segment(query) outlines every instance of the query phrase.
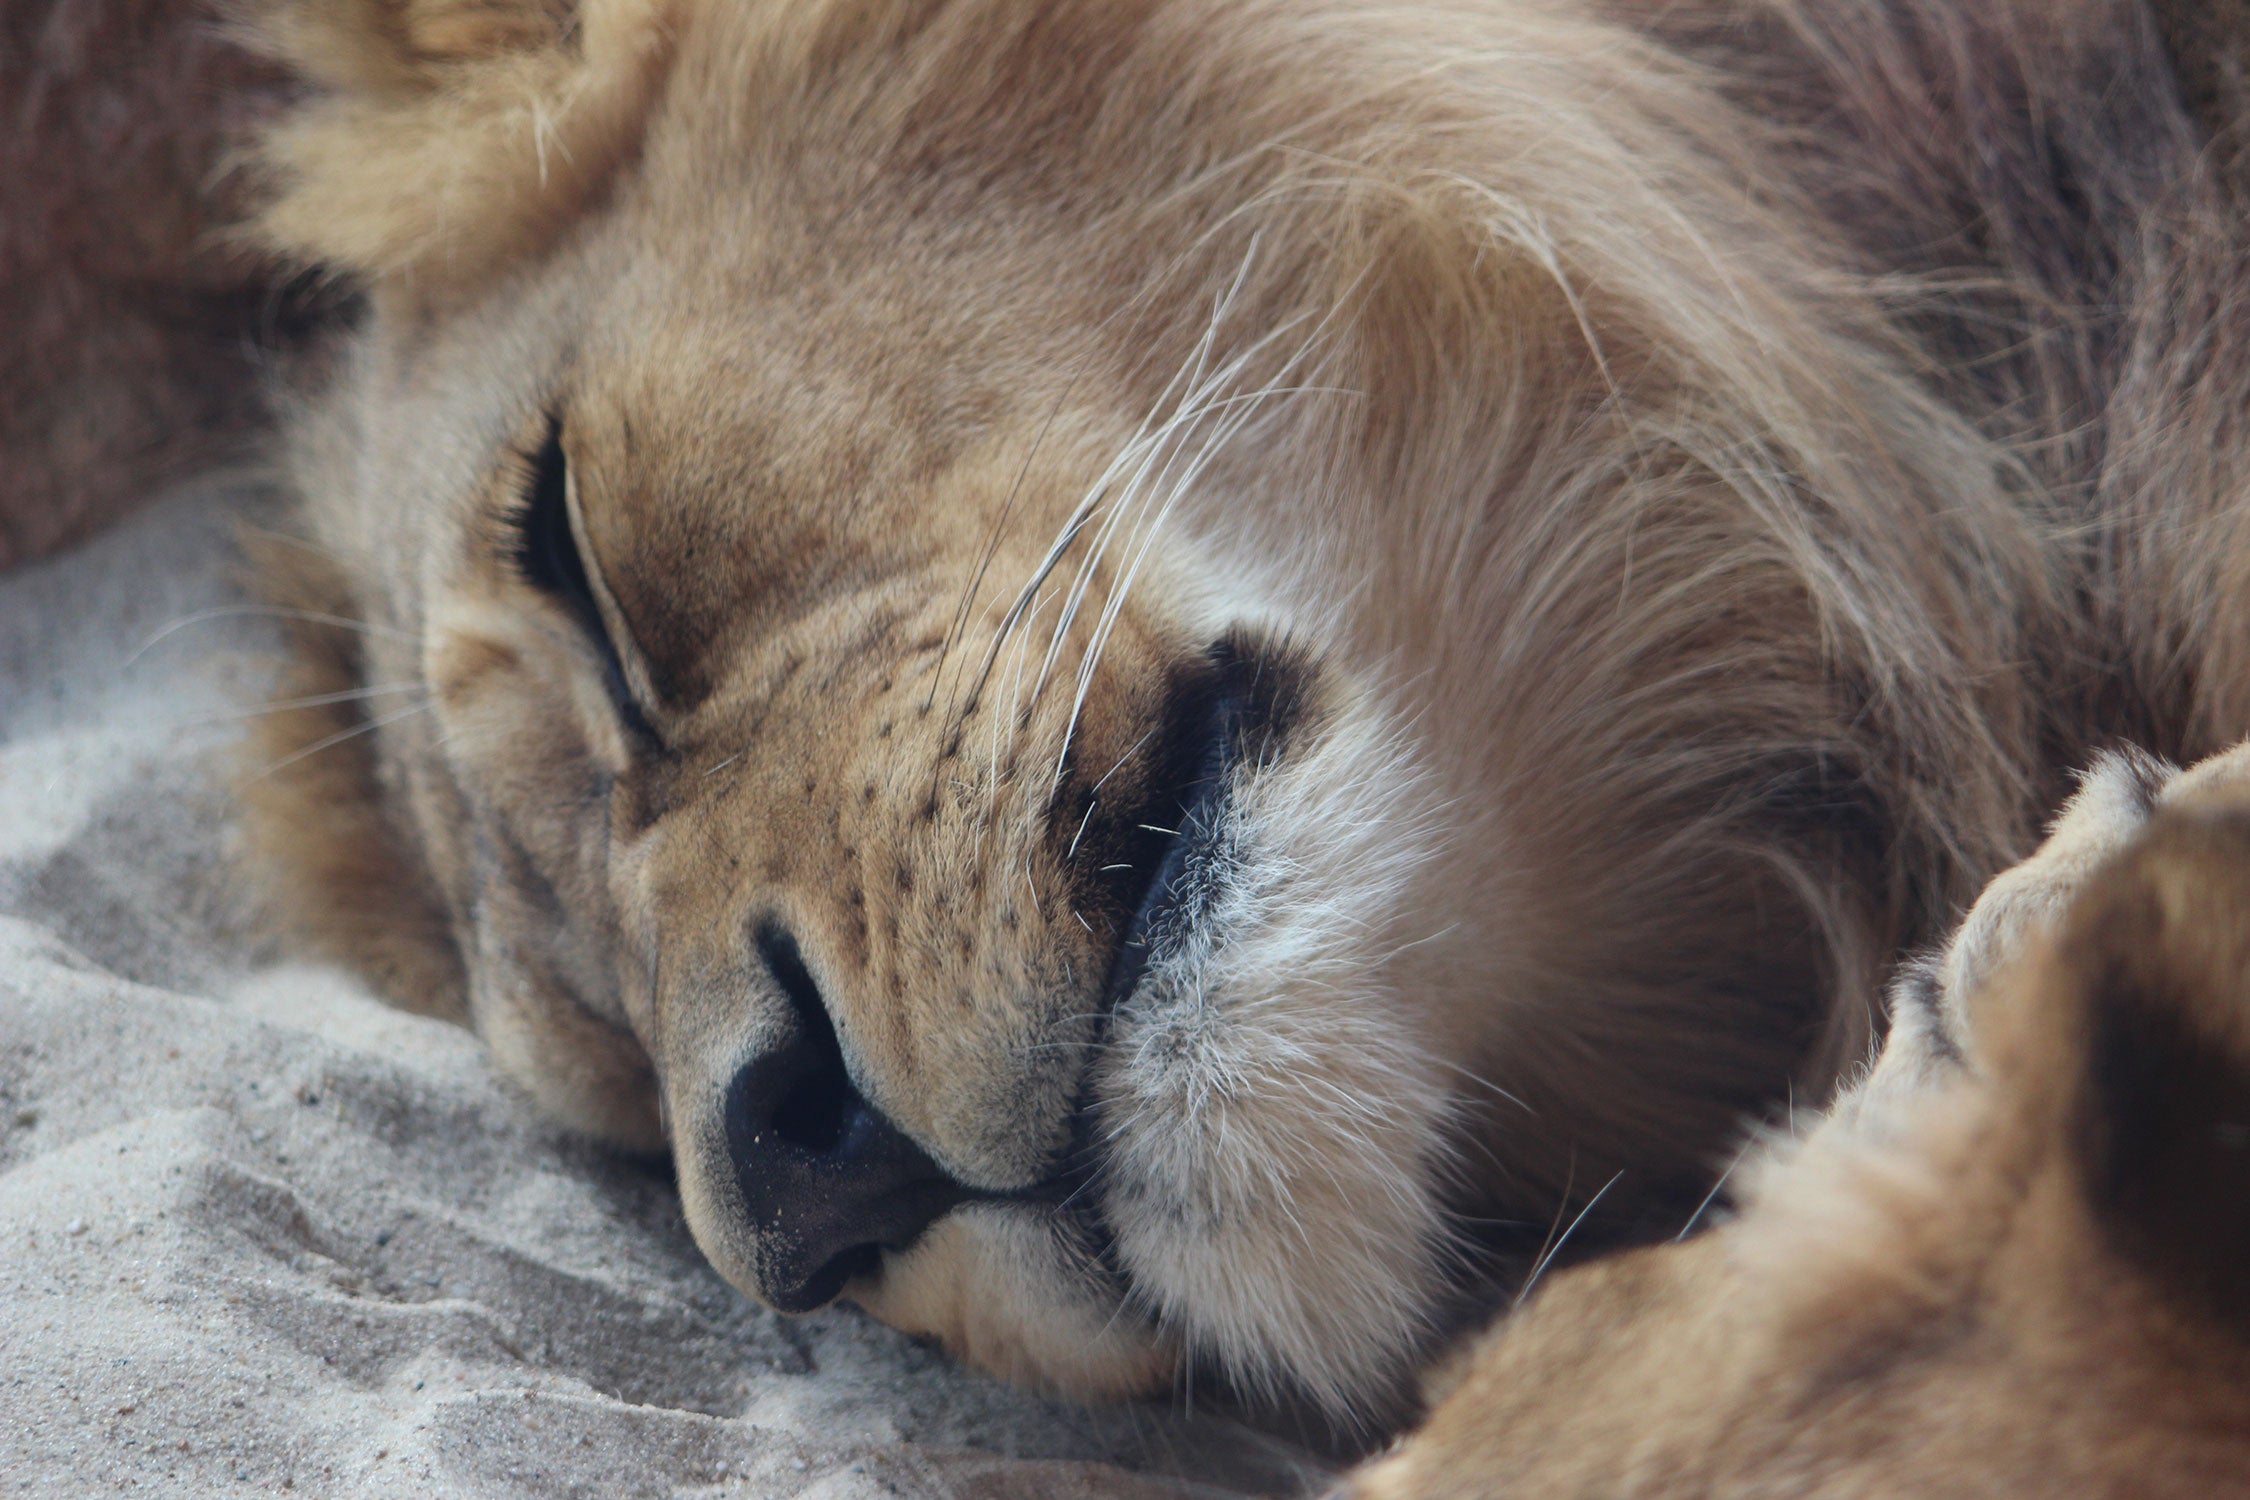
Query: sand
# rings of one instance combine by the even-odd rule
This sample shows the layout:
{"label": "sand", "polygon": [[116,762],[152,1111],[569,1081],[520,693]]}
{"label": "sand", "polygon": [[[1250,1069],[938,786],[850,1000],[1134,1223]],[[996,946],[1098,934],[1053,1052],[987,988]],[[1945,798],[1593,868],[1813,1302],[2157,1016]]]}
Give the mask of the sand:
{"label": "sand", "polygon": [[451,1496],[1137,1497],[1292,1492],[1318,1482],[1300,1454],[1226,1421],[1153,1406],[1078,1410],[984,1381],[845,1308],[793,1320],[766,1313],[717,1279],[695,1250],[666,1177],[555,1132],[497,1082],[470,1033],[387,1009],[347,973],[262,960],[235,913],[229,769],[245,714],[264,699],[277,637],[235,586],[229,537],[236,517],[267,506],[251,486],[206,481],[71,555],[0,579],[0,1495]]}

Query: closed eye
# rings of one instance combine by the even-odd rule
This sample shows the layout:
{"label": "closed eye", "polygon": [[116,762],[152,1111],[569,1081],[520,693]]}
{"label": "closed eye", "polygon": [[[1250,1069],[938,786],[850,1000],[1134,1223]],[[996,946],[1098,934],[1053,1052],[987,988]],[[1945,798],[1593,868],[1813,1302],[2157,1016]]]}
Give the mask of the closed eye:
{"label": "closed eye", "polygon": [[572,488],[559,415],[549,417],[540,449],[528,457],[529,469],[522,506],[515,519],[511,558],[523,579],[567,610],[596,645],[603,664],[605,683],[619,716],[634,735],[652,743],[658,737],[631,689],[622,658],[606,624],[581,547],[572,513]]}

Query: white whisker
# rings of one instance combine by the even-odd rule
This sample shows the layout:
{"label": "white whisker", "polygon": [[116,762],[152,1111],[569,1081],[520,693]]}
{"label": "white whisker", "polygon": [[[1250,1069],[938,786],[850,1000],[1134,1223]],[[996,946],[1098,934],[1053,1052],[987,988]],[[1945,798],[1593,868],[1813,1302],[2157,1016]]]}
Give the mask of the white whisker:
{"label": "white whisker", "polygon": [[235,605],[202,610],[170,622],[147,639],[120,664],[129,668],[156,646],[180,631],[195,625],[231,618],[259,617],[278,618],[355,630],[371,635],[380,635],[410,643],[416,639],[411,633],[344,616],[315,611],[263,605]]}
{"label": "white whisker", "polygon": [[229,723],[302,709],[356,702],[400,693],[425,691],[425,685],[418,682],[379,685],[269,701],[247,709],[203,716],[177,721],[168,727],[178,729],[202,727]]}
{"label": "white whisker", "polygon": [[1719,1196],[1736,1169],[1748,1156],[1750,1148],[1746,1148],[1731,1161],[1674,1237],[1673,1242],[1677,1243],[1687,1238]]}
{"label": "white whisker", "polygon": [[[1165,422],[1156,445],[1166,453],[1159,475],[1164,497],[1146,521],[1139,524],[1129,544],[1131,555],[1123,574],[1111,588],[1095,630],[1078,667],[1071,712],[1055,762],[1052,785],[1058,788],[1073,736],[1100,663],[1127,600],[1158,535],[1179,502],[1223,450],[1268,403],[1293,388],[1284,383],[1319,345],[1318,329],[1285,360],[1273,379],[1257,390],[1226,397],[1215,395],[1273,342],[1303,320],[1298,317],[1259,338],[1190,396],[1191,403]],[[1183,472],[1172,475],[1173,462],[1188,449],[1189,436],[1214,412],[1224,412],[1215,428],[1202,435]],[[1126,500],[1115,507],[1098,546],[1103,552],[1117,522],[1140,501],[1138,482]]]}
{"label": "white whisker", "polygon": [[326,737],[285,757],[261,770],[255,779],[263,779],[305,758],[428,710],[435,706],[430,702],[424,701]]}
{"label": "white whisker", "polygon": [[1519,1307],[1532,1290],[1554,1258],[1562,1249],[1574,1232],[1607,1192],[1625,1174],[1621,1170],[1616,1172],[1573,1218],[1568,1226],[1538,1257],[1522,1288],[1517,1292],[1513,1305]]}

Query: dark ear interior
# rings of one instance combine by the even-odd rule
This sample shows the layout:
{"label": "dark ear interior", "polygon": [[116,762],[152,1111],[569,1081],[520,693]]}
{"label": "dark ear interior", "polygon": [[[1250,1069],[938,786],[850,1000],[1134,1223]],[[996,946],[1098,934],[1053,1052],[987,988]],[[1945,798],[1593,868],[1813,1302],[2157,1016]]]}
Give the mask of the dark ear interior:
{"label": "dark ear interior", "polygon": [[2250,810],[2161,813],[2139,842],[2092,883],[2069,918],[2060,956],[2082,985],[2084,1053],[2069,1125],[2090,1205],[2118,1252],[2202,1316],[2216,1316],[2250,1338],[2250,1100]]}

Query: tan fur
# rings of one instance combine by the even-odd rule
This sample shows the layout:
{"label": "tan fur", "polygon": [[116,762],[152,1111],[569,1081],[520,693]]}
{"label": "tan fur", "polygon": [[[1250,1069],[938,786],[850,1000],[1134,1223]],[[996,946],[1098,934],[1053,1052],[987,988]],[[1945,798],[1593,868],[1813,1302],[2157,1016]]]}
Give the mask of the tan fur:
{"label": "tan fur", "polygon": [[2176,776],[2150,762],[2112,761],[2096,771],[2042,851],[1981,901],[1961,939],[1986,947],[1986,966],[1944,965],[1972,987],[1940,996],[1966,1060],[1932,1062],[1915,1027],[1895,1035],[1874,1075],[1805,1142],[1758,1169],[1741,1218],[1688,1244],[1639,1253],[1558,1277],[1491,1339],[1421,1433],[1357,1478],[1354,1497],[1787,1495],[1809,1497],[1958,1495],[2209,1496],[2250,1486],[2250,1310],[2239,1281],[2250,1198],[2250,748]]}
{"label": "tan fur", "polygon": [[[698,1243],[753,1294],[789,1251],[789,1226],[752,1222],[723,1128],[729,1080],[799,1025],[758,934],[786,930],[833,1025],[854,1086],[980,1201],[956,1211],[847,1294],[1000,1373],[1084,1395],[1146,1389],[1199,1363],[1356,1419],[1396,1412],[1412,1371],[1572,1213],[1584,1248],[1692,1208],[1743,1114],[1821,1098],[1874,1032],[1884,973],[2020,852],[2062,765],[2114,732],[2203,749],[2250,728],[2235,648],[2192,615],[2240,556],[2222,484],[2179,483],[2165,413],[2217,430],[2227,405],[2170,323],[2120,330],[2106,311],[2020,326],[2070,297],[2133,310],[2118,227],[2163,207],[2206,260],[2229,253],[2140,11],[2091,1],[2044,29],[2003,8],[1800,6],[1655,6],[1657,38],[1562,3],[1197,0],[587,0],[577,6],[366,1],[272,9],[265,44],[325,90],[272,136],[267,241],[367,288],[370,315],[291,434],[292,472],[370,681],[425,688],[426,710],[370,719],[339,839],[375,804],[419,853],[466,966],[466,1006],[503,1069],[562,1120],[638,1147],[669,1141]],[[1208,905],[1124,996],[1104,993],[1166,783],[1167,713],[1182,700],[1260,692],[1285,705],[1237,769],[1204,865]],[[1942,68],[1991,65],[2065,98],[2095,57],[2118,69],[2126,127],[2089,132],[2123,185],[2088,198],[2085,264],[2039,260],[2053,182],[1975,177],[2018,113],[1906,136],[1885,113],[1981,103]],[[533,458],[554,429],[568,460],[575,541],[644,741],[611,695],[597,639],[511,558]],[[407,931],[432,931],[418,888],[296,838],[303,898],[362,914],[407,890]],[[2006,46],[1919,50],[1874,32],[1924,15]],[[447,960],[378,959],[443,1008]],[[254,793],[322,805],[338,785],[286,791],[305,754]],[[1740,22],[1774,77],[1726,50]]]}

